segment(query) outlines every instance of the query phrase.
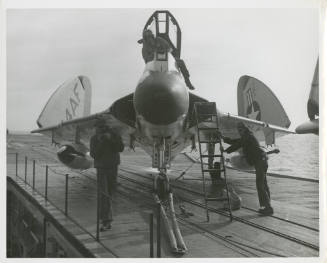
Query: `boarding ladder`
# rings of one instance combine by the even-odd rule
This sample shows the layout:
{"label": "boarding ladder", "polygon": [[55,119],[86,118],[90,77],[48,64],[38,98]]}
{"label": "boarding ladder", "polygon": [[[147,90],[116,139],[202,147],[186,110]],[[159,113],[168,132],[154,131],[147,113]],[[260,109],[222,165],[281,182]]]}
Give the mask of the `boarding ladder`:
{"label": "boarding ladder", "polygon": [[[206,212],[207,219],[208,223],[210,219],[209,217],[208,202],[215,201],[228,202],[228,207],[230,219],[232,222],[232,216],[230,198],[229,190],[227,185],[226,172],[223,153],[224,151],[221,138],[221,134],[219,131],[219,125],[217,111],[215,102],[196,102],[194,105],[194,118],[196,122],[197,134],[201,164],[202,178],[203,186],[203,190]],[[223,183],[222,187],[226,190],[226,197],[218,197],[208,196],[207,189],[206,181],[208,181],[208,174],[210,175],[211,172],[217,172],[223,175]],[[213,165],[215,158],[220,158],[220,167],[216,170]],[[208,150],[205,154],[202,148],[205,143],[207,146]],[[219,144],[218,154],[215,153],[215,144]]]}

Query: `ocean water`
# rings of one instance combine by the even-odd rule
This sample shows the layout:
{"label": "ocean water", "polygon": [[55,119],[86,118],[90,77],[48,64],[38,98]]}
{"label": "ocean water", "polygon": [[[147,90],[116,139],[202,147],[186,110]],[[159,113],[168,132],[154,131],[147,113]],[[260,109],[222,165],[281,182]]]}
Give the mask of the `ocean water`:
{"label": "ocean water", "polygon": [[[273,173],[283,175],[313,179],[318,180],[319,178],[319,136],[311,134],[306,134],[302,135],[296,134],[291,134],[276,138],[276,146],[267,148],[268,151],[277,148],[281,151],[277,154],[270,154],[268,162],[269,166],[268,169],[268,173]],[[189,146],[185,151],[188,155],[198,160],[199,158],[199,151],[191,152],[191,148]],[[225,149],[230,145],[224,144]],[[260,141],[260,145],[264,146],[264,143]],[[216,153],[219,154],[219,153],[216,147]],[[233,155],[226,155],[227,158]],[[238,152],[233,154],[238,155]]]}
{"label": "ocean water", "polygon": [[269,155],[269,165],[268,172],[276,173],[286,175],[295,176],[314,179],[319,179],[319,136],[310,134],[300,135],[296,134],[288,135],[276,139],[276,144],[280,150],[280,154],[273,154]]}

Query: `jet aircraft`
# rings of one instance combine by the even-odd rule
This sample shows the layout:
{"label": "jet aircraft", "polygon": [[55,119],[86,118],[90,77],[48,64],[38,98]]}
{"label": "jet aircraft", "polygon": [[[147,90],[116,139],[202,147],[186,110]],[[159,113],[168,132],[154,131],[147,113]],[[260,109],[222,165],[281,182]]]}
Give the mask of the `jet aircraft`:
{"label": "jet aircraft", "polygon": [[[164,183],[165,189],[169,189],[169,178],[167,171],[175,157],[187,147],[196,145],[198,129],[194,117],[194,108],[197,103],[205,103],[209,101],[190,92],[186,84],[182,73],[176,62],[181,57],[181,30],[174,16],[168,11],[156,11],[149,18],[143,30],[151,30],[155,37],[160,37],[166,40],[172,48],[163,51],[155,50],[153,59],[145,64],[144,71],[137,84],[135,91],[116,101],[106,110],[95,114],[90,114],[91,96],[91,85],[89,79],[84,76],[79,76],[66,82],[57,89],[47,102],[37,121],[39,128],[31,132],[44,134],[51,137],[53,143],[59,145],[58,158],[67,166],[73,169],[87,169],[92,167],[93,163],[92,158],[88,155],[90,137],[94,134],[96,121],[100,118],[105,119],[106,123],[121,136],[126,146],[143,148],[152,158],[152,167],[157,168],[159,173],[155,175],[155,190],[159,189],[159,185]],[[274,144],[276,137],[289,133],[290,122],[281,104],[269,88],[259,80],[249,76],[244,76],[239,79],[238,90],[238,115],[222,112],[217,109],[219,132],[224,136],[235,138],[239,136],[236,127],[238,122],[242,122],[249,127],[256,137],[268,145]],[[179,230],[173,207],[173,197],[171,192],[167,191],[165,198],[169,200],[171,216],[173,217],[173,228],[169,235],[172,251],[178,253],[185,253],[186,246]],[[230,160],[232,166],[242,168],[242,152]],[[199,120],[201,127],[211,127],[205,117]],[[210,135],[204,129],[199,133],[206,138]],[[161,202],[162,195],[156,194],[155,198],[157,202]],[[214,152],[208,143],[207,148]],[[214,162],[212,157],[208,162]]]}

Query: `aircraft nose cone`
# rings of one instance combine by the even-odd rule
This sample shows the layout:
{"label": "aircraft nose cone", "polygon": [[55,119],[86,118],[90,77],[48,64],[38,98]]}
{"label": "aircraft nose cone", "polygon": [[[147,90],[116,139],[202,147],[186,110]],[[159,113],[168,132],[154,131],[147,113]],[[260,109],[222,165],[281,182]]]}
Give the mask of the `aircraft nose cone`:
{"label": "aircraft nose cone", "polygon": [[182,78],[178,76],[171,74],[170,75],[157,73],[153,73],[138,85],[134,94],[134,105],[137,113],[143,116],[150,123],[158,125],[167,125],[174,122],[182,115],[187,113],[189,105],[189,94]]}

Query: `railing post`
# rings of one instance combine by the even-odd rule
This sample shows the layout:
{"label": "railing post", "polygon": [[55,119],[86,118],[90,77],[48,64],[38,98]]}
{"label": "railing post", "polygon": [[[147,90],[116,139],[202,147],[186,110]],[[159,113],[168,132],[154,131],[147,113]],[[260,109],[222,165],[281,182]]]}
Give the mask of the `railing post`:
{"label": "railing post", "polygon": [[68,213],[68,182],[69,174],[66,174],[65,177],[66,181],[65,179],[65,214],[67,217]]}
{"label": "railing post", "polygon": [[24,178],[26,184],[27,178],[27,156],[25,156],[25,171]]}
{"label": "railing post", "polygon": [[149,214],[150,220],[150,258],[153,258],[154,256],[154,251],[153,236],[153,213],[151,213]]}
{"label": "railing post", "polygon": [[42,240],[43,242],[43,246],[42,250],[44,258],[45,257],[47,257],[46,248],[47,248],[46,243],[47,245],[47,224],[48,220],[46,216],[43,219],[43,236]]}
{"label": "railing post", "polygon": [[161,218],[161,205],[162,204],[158,203],[157,208],[157,258],[161,258],[161,231],[160,227],[161,228],[160,224]]}
{"label": "railing post", "polygon": [[99,233],[100,227],[99,223],[100,211],[100,193],[99,184],[98,175],[97,177],[97,207],[96,224],[96,240],[99,241]]}
{"label": "railing post", "polygon": [[18,153],[16,153],[16,164],[15,162],[16,168],[16,176],[18,176]]}
{"label": "railing post", "polygon": [[46,175],[45,182],[45,198],[47,201],[48,197],[47,199],[48,185],[48,165],[46,165],[46,172],[45,177]]}
{"label": "railing post", "polygon": [[33,160],[33,182],[32,180],[33,191],[35,188],[35,160]]}

